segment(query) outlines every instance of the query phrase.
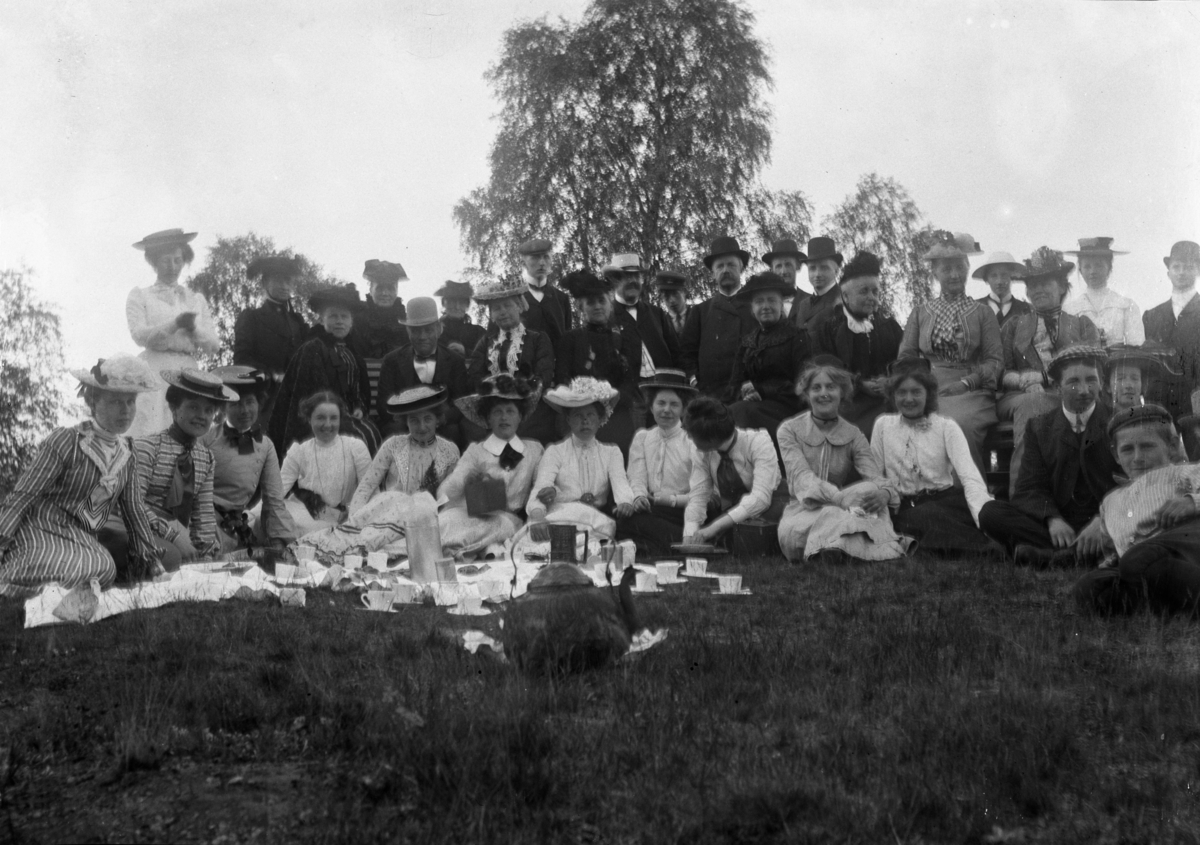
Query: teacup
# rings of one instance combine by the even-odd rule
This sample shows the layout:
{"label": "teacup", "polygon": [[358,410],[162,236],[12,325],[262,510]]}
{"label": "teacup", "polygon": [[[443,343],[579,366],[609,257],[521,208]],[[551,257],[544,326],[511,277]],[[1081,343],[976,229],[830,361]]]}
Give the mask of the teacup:
{"label": "teacup", "polygon": [[298,545],[295,552],[295,556],[298,561],[310,561],[316,559],[317,551],[314,547],[303,545]]}
{"label": "teacup", "polygon": [[285,583],[290,583],[297,578],[298,568],[296,565],[280,563],[277,563],[275,567],[275,578]]}
{"label": "teacup", "polygon": [[346,570],[356,570],[362,568],[364,561],[363,556],[359,554],[345,554],[343,557],[343,565]]}
{"label": "teacup", "polygon": [[636,589],[640,591],[645,591],[649,592],[657,590],[657,573],[642,572],[638,571],[636,578]]}
{"label": "teacup", "polygon": [[508,582],[500,580],[477,581],[476,583],[481,597],[485,599],[502,597],[511,590]]}
{"label": "teacup", "polygon": [[452,583],[457,582],[457,567],[454,557],[436,559],[435,564],[435,568],[437,576],[437,581],[445,583]]}
{"label": "teacup", "polygon": [[678,580],[678,571],[680,564],[675,561],[657,561],[655,567],[658,580],[661,583],[668,583]]}
{"label": "teacup", "polygon": [[707,560],[703,558],[689,558],[686,558],[686,574],[692,576],[702,576],[706,575],[707,567]]}
{"label": "teacup", "polygon": [[740,593],[742,588],[742,576],[738,575],[722,575],[718,577],[719,591],[724,594],[733,594]]}
{"label": "teacup", "polygon": [[632,566],[636,559],[636,553],[637,549],[635,541],[629,540],[623,540],[618,545],[620,550],[621,560],[621,566],[624,567]]}
{"label": "teacup", "polygon": [[378,551],[368,552],[366,561],[367,565],[376,570],[381,571],[387,569],[388,560],[388,556],[386,552]]}
{"label": "teacup", "polygon": [[286,607],[306,607],[306,591],[302,588],[281,588],[279,592],[279,597],[282,605]]}
{"label": "teacup", "polygon": [[478,614],[482,607],[482,599],[478,596],[463,594],[458,599],[457,606],[458,612],[467,615]]}
{"label": "teacup", "polygon": [[420,588],[417,584],[397,583],[394,586],[391,594],[394,598],[394,603],[406,604],[415,602],[417,596]]}
{"label": "teacup", "polygon": [[372,590],[365,593],[361,596],[361,600],[364,606],[373,611],[381,611],[385,612],[390,610],[394,602],[394,595],[392,591],[382,590]]}

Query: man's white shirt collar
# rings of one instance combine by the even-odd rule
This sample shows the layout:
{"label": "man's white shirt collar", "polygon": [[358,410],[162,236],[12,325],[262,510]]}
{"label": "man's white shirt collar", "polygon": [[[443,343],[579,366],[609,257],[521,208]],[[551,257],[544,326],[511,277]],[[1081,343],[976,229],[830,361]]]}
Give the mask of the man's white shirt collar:
{"label": "man's white shirt collar", "polygon": [[1096,408],[1096,403],[1095,402],[1085,411],[1077,414],[1066,409],[1065,404],[1062,408],[1064,414],[1074,430],[1077,416],[1081,418],[1083,427],[1086,427],[1090,419]]}

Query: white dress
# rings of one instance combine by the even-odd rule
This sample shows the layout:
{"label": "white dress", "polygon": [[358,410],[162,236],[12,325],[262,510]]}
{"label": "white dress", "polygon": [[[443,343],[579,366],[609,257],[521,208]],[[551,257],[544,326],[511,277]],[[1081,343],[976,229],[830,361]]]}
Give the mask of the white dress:
{"label": "white dress", "polygon": [[[282,489],[285,496],[285,504],[297,527],[297,533],[302,536],[337,524],[370,466],[371,460],[367,447],[360,439],[343,435],[338,435],[327,444],[320,444],[315,437],[292,445],[287,452],[280,471]],[[324,500],[326,505],[315,520],[303,503],[289,493],[297,481],[300,488],[317,492]]]}
{"label": "white dress", "polygon": [[[202,294],[193,291],[181,284],[156,284],[131,290],[126,303],[127,321],[132,340],[144,349],[140,355],[156,373],[163,370],[198,366],[197,353],[212,354],[220,350],[220,343],[208,303]],[[135,438],[156,433],[168,427],[173,421],[165,399],[165,387],[162,391],[144,393],[138,398],[136,415],[127,435]],[[188,312],[196,313],[195,333],[177,330],[175,322],[179,315]]]}

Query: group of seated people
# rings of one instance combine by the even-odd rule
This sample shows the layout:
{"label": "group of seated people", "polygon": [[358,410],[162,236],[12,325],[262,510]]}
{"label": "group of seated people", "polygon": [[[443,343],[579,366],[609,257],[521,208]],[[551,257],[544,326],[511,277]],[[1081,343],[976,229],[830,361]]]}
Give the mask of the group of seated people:
{"label": "group of seated people", "polygon": [[[377,401],[372,404],[360,355],[346,344],[357,311],[346,288],[323,291],[313,298],[324,329],[292,355],[281,382],[251,366],[154,372],[140,359],[118,356],[76,373],[91,419],[53,432],[0,509],[0,593],[22,594],[50,581],[105,584],[250,546],[283,548],[301,539],[330,552],[387,548],[402,538],[411,496],[424,491],[437,498],[443,552],[466,560],[518,538],[545,543],[553,523],[584,526],[602,537],[634,540],[646,555],[664,554],[675,543],[722,543],[739,524],[755,518],[774,525],[787,560],[895,560],[914,550],[955,558],[1005,557],[1032,566],[1096,564],[1104,570],[1081,581],[1079,596],[1096,607],[1129,607],[1140,597],[1171,607],[1195,607],[1200,566],[1190,525],[1199,499],[1171,410],[1144,400],[1146,389],[1184,384],[1167,348],[1115,342],[1089,318],[1062,310],[1073,265],[1045,247],[1024,263],[991,260],[979,269],[995,293],[1019,274],[1030,296],[1026,310],[1002,296],[983,304],[963,296],[969,255],[979,251],[969,236],[938,233],[928,257],[942,295],[914,307],[905,329],[878,313],[881,264],[867,252],[844,264],[825,238],[811,241],[808,249],[841,270],[836,303],[823,290],[804,296],[780,272],[761,273],[740,286],[745,257],[733,239],[717,239],[706,261],[723,293],[687,310],[681,339],[665,313],[623,293],[624,323],[615,319],[614,280],[624,289],[642,284],[637,256],[617,256],[603,277],[581,270],[562,281],[579,306],[584,325],[564,330],[554,344],[524,319],[538,306],[544,328],[571,311],[553,288],[529,293],[547,244],[533,241],[524,279],[497,282],[474,292],[492,315],[467,358],[445,344],[433,301],[412,300],[406,312],[407,344],[385,356]],[[1010,497],[994,499],[983,478],[980,433],[1001,417],[1016,419]],[[127,441],[139,394],[162,389],[173,420],[165,430]],[[736,331],[734,348],[713,391],[711,351]],[[681,351],[694,331],[703,331],[702,355],[690,359]],[[264,436],[259,413],[273,402],[272,437]],[[659,329],[660,350],[639,327],[645,317]],[[746,333],[735,319],[745,307],[755,321]],[[658,367],[677,354],[696,367]],[[1200,250],[1187,254],[1193,286]],[[784,258],[805,261],[793,243]]]}

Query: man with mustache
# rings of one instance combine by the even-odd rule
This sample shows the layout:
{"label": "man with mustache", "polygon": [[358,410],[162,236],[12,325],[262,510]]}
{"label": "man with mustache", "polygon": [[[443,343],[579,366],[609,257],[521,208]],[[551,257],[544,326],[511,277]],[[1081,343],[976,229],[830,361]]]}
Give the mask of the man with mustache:
{"label": "man with mustache", "polygon": [[1196,280],[1200,272],[1200,244],[1190,241],[1180,241],[1173,245],[1170,255],[1163,259],[1173,289],[1169,300],[1147,311],[1143,318],[1146,339],[1176,350],[1179,355],[1171,369],[1181,371],[1182,375],[1171,375],[1159,380],[1146,391],[1146,400],[1162,405],[1175,417],[1191,413],[1190,394],[1200,383],[1200,299],[1196,295]]}
{"label": "man with mustache", "polygon": [[701,393],[719,397],[728,385],[742,337],[758,327],[748,303],[733,299],[742,286],[742,276],[750,256],[733,237],[721,236],[712,241],[708,255],[702,258],[718,287],[718,292],[709,299],[690,308],[680,343],[680,362]]}
{"label": "man with mustache", "polygon": [[807,268],[808,279],[813,288],[813,293],[802,300],[798,295],[789,315],[798,327],[811,334],[818,318],[841,301],[841,295],[837,282],[839,270],[843,263],[843,257],[832,238],[820,236],[809,239],[806,257],[803,262]]}
{"label": "man with mustache", "polygon": [[601,268],[601,272],[613,285],[615,295],[614,312],[616,323],[623,331],[633,332],[640,340],[642,348],[640,378],[651,378],[657,368],[673,368],[677,366],[679,355],[679,343],[669,319],[662,309],[643,298],[645,279],[643,266],[638,254],[613,254],[609,264]]}
{"label": "man with mustache", "polygon": [[517,249],[522,265],[522,280],[528,289],[524,295],[526,307],[521,316],[521,322],[530,329],[546,335],[552,347],[556,346],[563,334],[573,327],[574,314],[570,297],[564,292],[549,283],[551,263],[552,244],[548,239],[535,238],[521,244]]}

